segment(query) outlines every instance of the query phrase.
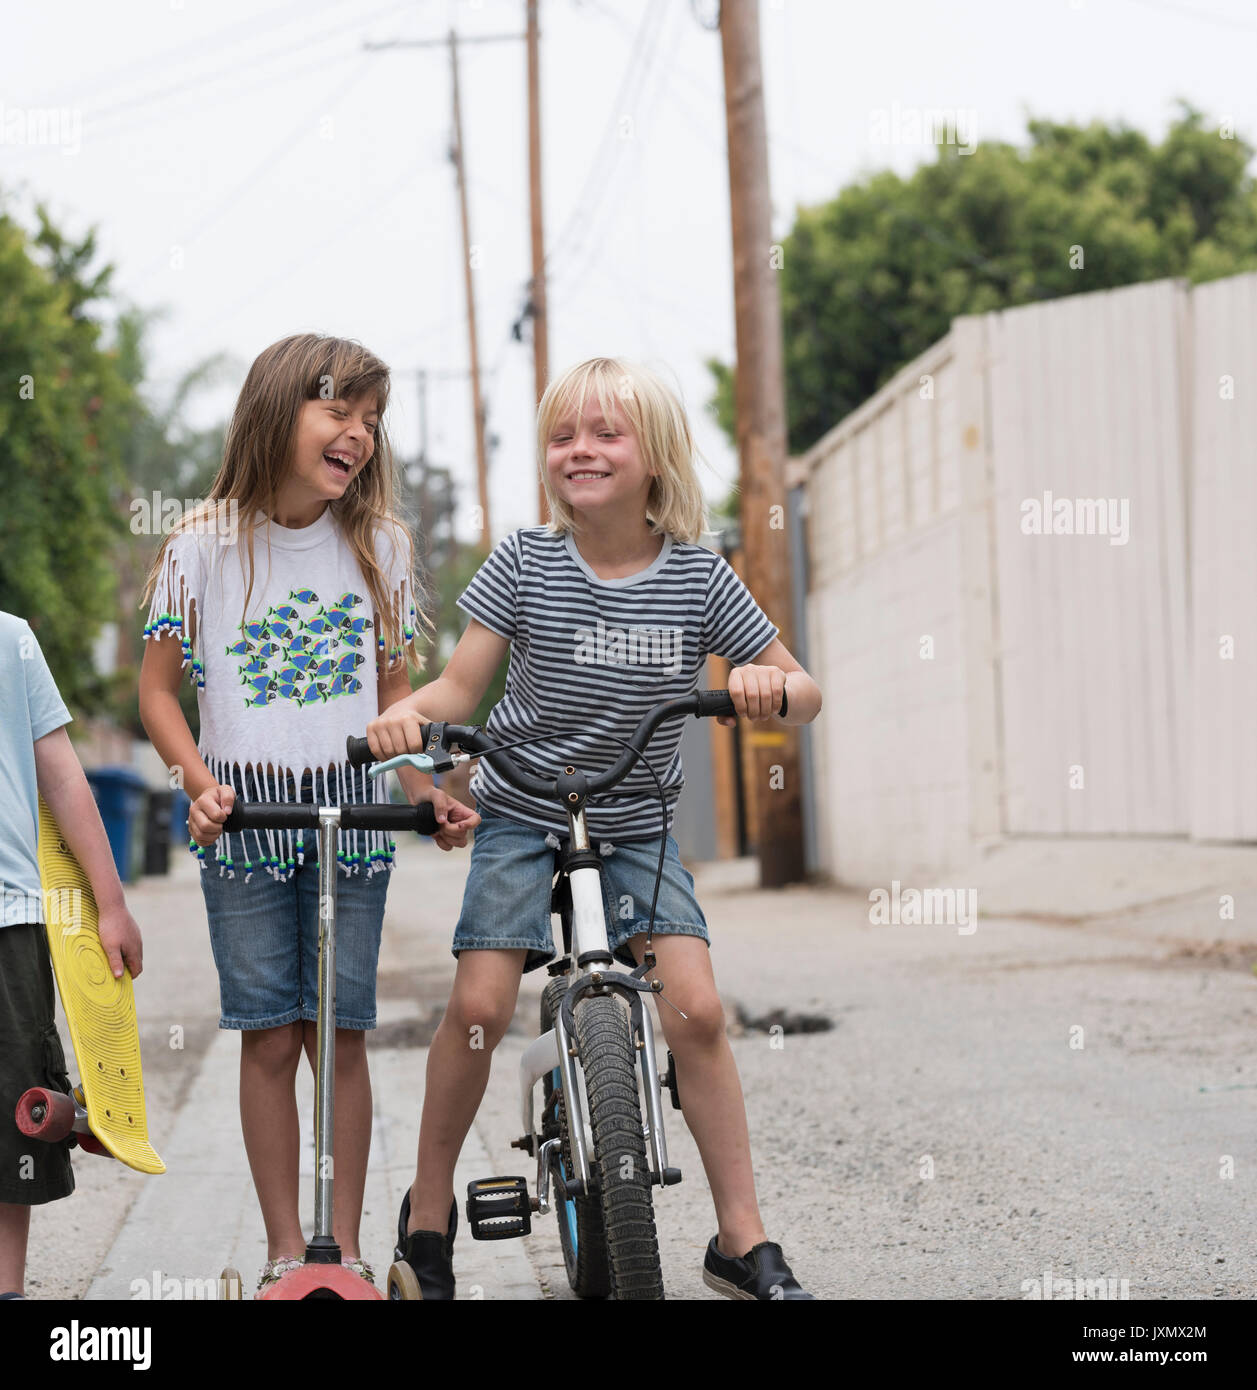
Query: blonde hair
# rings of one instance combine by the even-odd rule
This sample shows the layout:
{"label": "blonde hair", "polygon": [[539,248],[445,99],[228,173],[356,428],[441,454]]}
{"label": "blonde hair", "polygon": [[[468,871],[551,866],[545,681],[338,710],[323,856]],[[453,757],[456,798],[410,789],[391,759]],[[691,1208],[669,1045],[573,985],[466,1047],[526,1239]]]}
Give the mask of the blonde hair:
{"label": "blonde hair", "polygon": [[[280,340],[263,351],[252,364],[238,398],[224,442],[223,458],[206,500],[183,516],[159,548],[145,587],[142,603],[147,604],[161,575],[171,536],[192,528],[223,502],[235,501],[244,545],[240,547],[242,565],[247,551],[248,574],[243,617],[247,614],[255,577],[254,536],[259,511],[269,518],[291,469],[299,416],[305,403],[317,399],[352,400],[365,395],[374,396],[379,417],[371,457],[350,482],[341,498],[329,504],[344,540],[358,562],[381,622],[387,670],[400,659],[423,666],[415,650],[411,614],[399,612],[375,549],[376,532],[382,527],[394,547],[408,546],[410,590],[421,595],[406,527],[395,513],[394,458],[384,422],[390,387],[389,369],[384,362],[355,341],[303,333]],[[434,630],[425,612],[417,613],[418,623],[429,635]]]}
{"label": "blonde hair", "polygon": [[644,464],[653,476],[646,506],[647,519],[655,533],[666,533],[683,542],[696,543],[706,530],[706,509],[695,466],[697,454],[683,405],[675,392],[648,368],[622,359],[601,357],[588,360],[561,373],[548,386],[538,407],[537,428],[538,465],[551,516],[547,528],[554,535],[578,530],[573,510],[553,491],[546,466],[548,442],[555,425],[566,410],[574,408],[580,419],[593,396],[607,421],[613,417],[613,404],[634,431]]}

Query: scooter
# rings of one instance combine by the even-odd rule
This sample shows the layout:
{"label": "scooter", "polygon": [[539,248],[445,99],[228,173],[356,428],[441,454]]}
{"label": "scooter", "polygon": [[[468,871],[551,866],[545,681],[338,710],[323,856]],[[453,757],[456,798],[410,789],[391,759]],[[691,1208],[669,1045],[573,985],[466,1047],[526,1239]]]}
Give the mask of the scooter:
{"label": "scooter", "polygon": [[[336,901],[336,838],[338,830],[414,831],[431,836],[439,829],[431,803],[408,806],[357,805],[327,806],[274,802],[244,802],[237,800],[223,827],[225,831],[318,829],[320,922],[315,1083],[315,1200],[314,1235],[307,1245],[303,1263],[268,1286],[257,1298],[270,1301],[300,1301],[309,1299],[382,1300],[384,1296],[373,1284],[341,1264],[342,1252],[332,1233],[333,1182]],[[240,1295],[242,1284],[238,1271],[228,1266],[220,1277],[220,1286]]]}

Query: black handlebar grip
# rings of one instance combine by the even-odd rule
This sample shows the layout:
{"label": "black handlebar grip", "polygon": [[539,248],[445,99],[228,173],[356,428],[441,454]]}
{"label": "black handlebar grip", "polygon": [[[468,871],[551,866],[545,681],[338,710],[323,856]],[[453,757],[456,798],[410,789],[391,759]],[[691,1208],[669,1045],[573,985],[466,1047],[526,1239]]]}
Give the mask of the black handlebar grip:
{"label": "black handlebar grip", "polygon": [[697,717],[735,716],[736,713],[728,690],[708,690],[698,692],[698,704]]}
{"label": "black handlebar grip", "polygon": [[345,805],[341,807],[341,825],[343,829],[415,831],[423,835],[433,835],[439,830],[435,811],[430,802],[421,802],[416,805]]}
{"label": "black handlebar grip", "polygon": [[[709,690],[698,692],[699,707],[695,714],[699,717],[737,716],[728,690]],[[788,708],[788,697],[784,688],[779,716],[785,718]]]}
{"label": "black handlebar grip", "polygon": [[352,736],[347,737],[346,746],[347,760],[351,766],[359,767],[364,766],[375,760],[370,748],[368,738]]}
{"label": "black handlebar grip", "polygon": [[250,803],[237,799],[223,826],[224,832],[238,832],[251,829],[258,830],[286,830],[305,829],[318,824],[317,807],[307,803]]}

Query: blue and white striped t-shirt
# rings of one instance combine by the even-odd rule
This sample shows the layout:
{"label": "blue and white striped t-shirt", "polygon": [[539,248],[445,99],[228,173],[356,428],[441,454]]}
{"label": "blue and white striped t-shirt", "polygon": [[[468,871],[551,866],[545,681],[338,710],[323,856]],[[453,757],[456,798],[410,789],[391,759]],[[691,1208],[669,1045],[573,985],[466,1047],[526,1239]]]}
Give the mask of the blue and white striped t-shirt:
{"label": "blue and white striped t-shirt", "polygon": [[[588,774],[609,768],[624,750],[608,734],[627,740],[644,714],[657,703],[704,687],[704,658],[711,652],[738,666],[752,661],[778,633],[726,561],[710,550],[665,536],[660,554],[644,571],[622,578],[601,580],[581,556],[571,535],[552,535],[541,527],[520,529],[504,539],[483,564],[457,602],[467,614],[512,643],[505,693],[490,715],[486,731],[503,743],[553,729],[569,731],[510,753],[540,776],[552,776],[569,762]],[[586,816],[592,836],[613,842],[658,839],[661,822],[658,794],[650,773],[639,763],[614,791],[590,804]],[[566,837],[568,826],[563,808],[517,791],[482,760],[472,786],[477,799],[492,811]],[[679,749],[684,719],[677,717],[660,726],[645,754],[661,776],[669,825],[684,780]]]}

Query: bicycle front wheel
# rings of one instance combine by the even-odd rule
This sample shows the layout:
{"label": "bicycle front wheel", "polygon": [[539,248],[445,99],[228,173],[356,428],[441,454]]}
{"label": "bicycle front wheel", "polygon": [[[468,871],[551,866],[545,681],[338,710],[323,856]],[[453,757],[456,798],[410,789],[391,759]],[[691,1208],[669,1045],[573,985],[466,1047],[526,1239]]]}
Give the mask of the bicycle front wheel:
{"label": "bicycle front wheel", "polygon": [[[581,1298],[606,1298],[611,1292],[610,1274],[600,1204],[596,1196],[569,1198],[556,1191],[555,1206],[565,1269],[570,1287]],[[576,1173],[559,1070],[554,1069],[544,1082],[543,1138],[560,1138],[560,1172],[566,1180]],[[542,996],[540,1026],[542,1034],[552,1029],[569,981],[563,976],[548,984]]]}
{"label": "bicycle front wheel", "polygon": [[576,1041],[587,1097],[602,1220],[610,1284],[610,1297],[617,1300],[659,1300],[664,1296],[652,1197],[652,1186],[641,1117],[634,1049],[628,1016],[616,999],[608,996],[586,996],[575,1009]]}

